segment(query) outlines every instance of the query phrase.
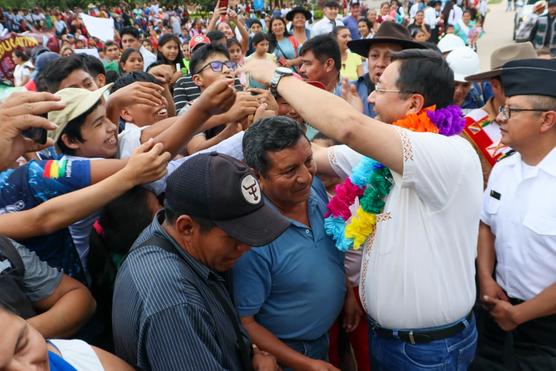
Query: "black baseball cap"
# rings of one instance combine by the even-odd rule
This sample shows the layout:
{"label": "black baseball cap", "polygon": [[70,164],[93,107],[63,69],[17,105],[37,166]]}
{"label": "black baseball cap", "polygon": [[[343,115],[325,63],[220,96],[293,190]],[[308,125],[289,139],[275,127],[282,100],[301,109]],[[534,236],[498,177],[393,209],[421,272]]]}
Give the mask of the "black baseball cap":
{"label": "black baseball cap", "polygon": [[168,177],[165,197],[167,206],[175,212],[212,221],[234,239],[252,246],[262,246],[271,242],[284,232],[290,224],[288,220],[264,201],[260,185],[253,172],[243,163],[232,157],[214,152],[197,155],[187,160]]}

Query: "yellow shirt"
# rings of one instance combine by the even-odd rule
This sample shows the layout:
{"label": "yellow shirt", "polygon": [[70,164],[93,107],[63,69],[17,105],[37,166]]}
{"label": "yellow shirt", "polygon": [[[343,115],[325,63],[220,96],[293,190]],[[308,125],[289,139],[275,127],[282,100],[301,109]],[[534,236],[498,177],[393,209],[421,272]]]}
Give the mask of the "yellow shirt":
{"label": "yellow shirt", "polygon": [[346,77],[350,80],[357,80],[359,76],[358,77],[357,71],[357,67],[362,64],[362,58],[358,55],[349,51],[348,52],[348,56],[346,60],[342,62],[342,67],[340,71],[341,77]]}

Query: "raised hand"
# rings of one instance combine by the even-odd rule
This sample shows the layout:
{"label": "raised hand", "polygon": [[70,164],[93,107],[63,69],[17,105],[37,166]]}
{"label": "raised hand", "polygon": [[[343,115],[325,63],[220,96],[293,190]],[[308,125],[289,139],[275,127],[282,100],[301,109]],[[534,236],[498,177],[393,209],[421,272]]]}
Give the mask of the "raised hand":
{"label": "raised hand", "polygon": [[167,100],[163,97],[164,87],[155,83],[147,82],[135,82],[118,90],[110,95],[109,103],[117,104],[120,108],[134,104],[159,105],[167,105]]}
{"label": "raised hand", "polygon": [[25,153],[39,151],[53,144],[50,139],[44,144],[39,144],[30,139],[23,136],[22,132],[31,128],[41,128],[47,130],[53,130],[57,127],[45,118],[40,116],[46,114],[51,111],[61,110],[65,107],[58,96],[46,92],[38,93],[25,92],[12,94],[5,102],[0,105],[0,169],[4,169],[14,162],[17,158]]}

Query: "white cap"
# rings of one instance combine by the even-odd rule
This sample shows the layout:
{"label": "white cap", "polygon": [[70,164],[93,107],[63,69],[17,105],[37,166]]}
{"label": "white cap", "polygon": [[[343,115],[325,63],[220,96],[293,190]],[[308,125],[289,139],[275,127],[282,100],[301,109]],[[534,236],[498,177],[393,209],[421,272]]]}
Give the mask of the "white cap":
{"label": "white cap", "polygon": [[452,34],[447,34],[441,39],[440,39],[437,45],[441,52],[441,53],[445,53],[450,52],[455,49],[459,47],[465,46],[465,42],[459,36]]}
{"label": "white cap", "polygon": [[454,73],[454,80],[457,82],[466,82],[465,77],[476,74],[480,71],[480,60],[478,54],[472,49],[468,47],[464,46],[455,49],[448,54],[446,61]]}

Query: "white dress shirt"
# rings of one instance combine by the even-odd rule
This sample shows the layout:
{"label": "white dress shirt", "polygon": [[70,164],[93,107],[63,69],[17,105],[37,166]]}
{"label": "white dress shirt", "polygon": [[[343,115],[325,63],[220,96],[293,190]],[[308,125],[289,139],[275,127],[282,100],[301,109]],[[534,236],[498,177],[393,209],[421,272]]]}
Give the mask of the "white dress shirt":
{"label": "white dress shirt", "polygon": [[319,35],[331,33],[335,26],[343,26],[344,26],[342,20],[338,19],[335,20],[335,25],[333,21],[326,17],[323,17],[323,18],[314,24],[311,30],[311,37],[314,37]]}
{"label": "white dress shirt", "polygon": [[435,29],[438,21],[438,17],[435,9],[431,7],[427,7],[424,11],[424,23],[429,26],[431,30]]}
{"label": "white dress shirt", "polygon": [[497,262],[496,271],[496,281],[507,293],[509,297],[525,300],[529,300],[546,288],[556,282],[556,147],[536,166],[528,166],[522,161],[519,152],[497,163],[493,168],[484,194],[481,220],[488,225],[495,236],[495,246]]}
{"label": "white dress shirt", "polygon": [[[471,311],[475,301],[475,260],[482,191],[482,172],[478,156],[469,142],[459,136],[445,137],[437,134],[412,132],[398,127],[402,143],[404,163],[403,176],[392,171],[394,182],[382,214],[377,215],[376,233],[367,239],[363,256],[360,287],[360,294],[364,309],[382,327],[393,329],[416,329],[450,324],[463,318]],[[331,147],[330,161],[335,169],[342,168],[338,175],[350,174],[353,167],[352,150],[344,146]]]}
{"label": "white dress shirt", "polygon": [[454,6],[450,12],[449,15],[448,20],[448,24],[450,25],[454,25],[459,21],[462,19],[463,13],[462,9],[457,5],[454,5]]}

